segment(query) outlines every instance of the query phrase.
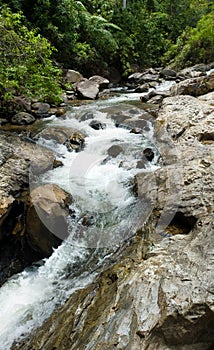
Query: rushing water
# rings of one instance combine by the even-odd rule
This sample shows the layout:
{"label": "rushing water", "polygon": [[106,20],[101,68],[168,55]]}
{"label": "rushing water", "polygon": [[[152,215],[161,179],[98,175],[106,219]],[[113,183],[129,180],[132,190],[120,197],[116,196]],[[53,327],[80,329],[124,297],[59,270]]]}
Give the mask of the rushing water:
{"label": "rushing water", "polygon": [[[63,166],[49,171],[40,179],[41,183],[55,183],[70,193],[74,199],[71,208],[76,215],[69,218],[70,236],[59,248],[55,250],[50,258],[12,277],[0,290],[0,308],[1,312],[0,333],[0,350],[8,350],[14,341],[29,333],[32,329],[41,325],[57,306],[61,304],[76,290],[86,285],[92,281],[105,261],[120,244],[134,233],[139,218],[146,209],[143,203],[138,203],[131,189],[131,181],[136,173],[143,170],[137,168],[137,162],[142,158],[142,150],[148,147],[152,147],[155,153],[154,160],[142,171],[153,172],[156,167],[158,152],[154,145],[152,124],[148,121],[148,127],[144,135],[131,133],[129,128],[115,126],[105,109],[114,107],[119,104],[121,109],[124,102],[139,100],[139,94],[126,93],[106,100],[102,100],[71,108],[64,119],[50,118],[49,126],[74,128],[87,135],[85,141],[85,147],[80,153],[69,152],[65,146],[39,138],[39,144],[52,149],[56,152],[58,159],[62,161]],[[106,126],[102,129],[95,130],[89,126],[91,120],[82,120],[81,116],[87,111],[93,112],[93,118]],[[108,149],[114,145],[121,148],[121,153],[112,158],[108,156]],[[89,217],[90,225],[83,225],[83,217]]]}

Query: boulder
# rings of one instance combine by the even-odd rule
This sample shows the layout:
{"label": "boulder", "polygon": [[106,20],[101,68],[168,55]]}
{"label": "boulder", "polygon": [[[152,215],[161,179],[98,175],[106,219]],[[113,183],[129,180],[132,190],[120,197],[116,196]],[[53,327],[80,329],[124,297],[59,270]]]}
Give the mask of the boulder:
{"label": "boulder", "polygon": [[105,78],[98,75],[96,75],[91,77],[90,76],[89,80],[98,84],[99,88],[99,90],[102,90],[108,88],[109,84],[110,83],[108,79]]}
{"label": "boulder", "polygon": [[70,136],[70,137],[66,139],[66,140],[63,144],[67,147],[68,151],[74,151],[78,152],[78,151],[82,150],[85,144],[85,136],[81,133],[77,131],[73,131],[73,132]]}
{"label": "boulder", "polygon": [[31,109],[32,107],[32,112],[36,117],[41,118],[49,117],[51,115],[50,112],[50,105],[47,103],[40,102],[36,102],[32,104]]}
{"label": "boulder", "polygon": [[34,250],[46,257],[50,256],[54,248],[56,248],[68,235],[68,225],[66,219],[69,213],[69,205],[71,202],[71,196],[56,185],[52,184],[45,184],[47,185],[42,185],[36,188],[30,193],[31,201],[27,212],[26,227],[27,237],[29,244],[32,248]]}
{"label": "boulder", "polygon": [[136,84],[146,83],[153,82],[157,82],[159,79],[159,74],[155,73],[157,72],[151,73],[149,72],[151,71],[146,71],[142,73],[139,73],[139,72],[131,74],[128,78],[128,82]]}
{"label": "boulder", "polygon": [[20,125],[26,125],[31,124],[36,120],[35,117],[28,113],[24,112],[20,112],[18,113],[13,117],[12,117],[11,121],[13,124]]}
{"label": "boulder", "polygon": [[63,144],[76,130],[66,127],[49,127],[44,129],[36,135],[36,139],[40,138],[40,137],[47,140],[54,140],[58,143]]}
{"label": "boulder", "polygon": [[148,74],[144,74],[142,78],[143,79],[142,81],[146,83],[147,82],[158,82],[159,80],[159,76],[158,74],[154,74],[146,73]]}
{"label": "boulder", "polygon": [[45,256],[40,253],[32,249],[28,242],[26,232],[26,214],[29,198],[29,175],[33,173],[30,178],[35,177],[42,173],[46,170],[52,168],[55,157],[53,152],[28,141],[24,140],[18,136],[1,132],[0,137],[0,227],[0,285],[12,275],[21,271],[27,266],[31,265],[35,261],[39,260]]}
{"label": "boulder", "polygon": [[36,137],[37,139],[41,137],[47,140],[54,140],[58,143],[63,144],[67,147],[69,151],[73,150],[78,151],[82,149],[84,145],[85,139],[85,135],[84,135],[80,132],[74,129],[66,127],[48,127],[50,128],[46,128],[39,133],[38,133]]}
{"label": "boulder", "polygon": [[157,95],[157,93],[154,89],[152,90],[146,94],[141,96],[140,99],[143,103],[147,103],[151,98]]}
{"label": "boulder", "polygon": [[147,83],[145,83],[139,86],[135,89],[135,92],[147,92],[149,89],[149,84]]}
{"label": "boulder", "polygon": [[213,73],[208,76],[204,76],[196,78],[188,79],[184,80],[177,84],[172,86],[170,90],[172,96],[179,95],[186,95],[199,96],[205,94],[214,90],[214,73]]}
{"label": "boulder", "polygon": [[95,130],[105,129],[106,127],[106,125],[105,124],[100,122],[96,120],[92,120],[89,125],[89,126]]}
{"label": "boulder", "polygon": [[175,80],[177,75],[176,71],[175,71],[171,69],[165,68],[166,69],[162,69],[160,72],[160,77],[162,77],[167,80]]}
{"label": "boulder", "polygon": [[80,121],[84,121],[92,119],[95,117],[95,113],[94,115],[93,112],[88,112],[84,113],[80,118]]}
{"label": "boulder", "polygon": [[207,65],[205,64],[198,64],[194,66],[188,67],[183,69],[177,73],[177,76],[182,79],[195,78],[201,76],[206,75],[206,72],[214,68],[214,63],[212,63]]}
{"label": "boulder", "polygon": [[81,82],[76,85],[76,91],[79,98],[84,99],[89,99],[93,100],[97,98],[99,93],[99,86],[96,82],[88,80],[86,80]]}
{"label": "boulder", "polygon": [[152,161],[154,158],[154,151],[150,148],[146,148],[145,150],[144,148],[143,154],[145,158],[149,161]]}
{"label": "boulder", "polygon": [[77,71],[73,70],[71,70],[69,69],[66,74],[65,79],[68,83],[72,83],[71,84],[80,82],[83,78],[82,74]]}
{"label": "boulder", "polygon": [[144,73],[136,72],[132,74],[128,77],[128,82],[131,83],[139,84],[144,81],[143,77]]}
{"label": "boulder", "polygon": [[116,158],[119,154],[123,153],[123,148],[121,146],[117,145],[114,145],[110,147],[107,152],[110,157],[112,158]]}
{"label": "boulder", "polygon": [[163,96],[161,95],[157,95],[153,97],[147,101],[149,105],[150,104],[161,104],[163,100]]}

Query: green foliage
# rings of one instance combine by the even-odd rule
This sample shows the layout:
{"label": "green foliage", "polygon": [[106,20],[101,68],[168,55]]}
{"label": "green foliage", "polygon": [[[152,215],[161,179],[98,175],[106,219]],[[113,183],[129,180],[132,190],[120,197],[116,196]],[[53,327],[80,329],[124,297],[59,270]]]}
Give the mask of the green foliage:
{"label": "green foliage", "polygon": [[172,46],[165,56],[168,62],[170,60],[171,66],[178,69],[186,66],[195,64],[203,62],[204,63],[208,63],[212,62],[213,58],[214,48],[214,13],[212,12],[200,18],[196,28],[187,28],[178,39],[175,45]]}
{"label": "green foliage", "polygon": [[[65,68],[71,68],[79,70],[86,76],[103,71],[107,72],[113,66],[118,69],[125,75],[131,72],[133,66],[143,68],[150,66],[166,64],[177,56],[177,62],[193,62],[191,51],[202,61],[210,60],[212,45],[209,53],[208,47],[211,42],[209,31],[204,27],[211,28],[209,17],[213,10],[213,0],[127,0],[127,6],[124,10],[122,0],[84,0],[80,1],[70,0],[8,0],[4,1],[0,0],[0,5],[9,4],[13,12],[22,11],[26,18],[21,19],[27,28],[29,25],[36,38],[38,33],[49,40],[57,50],[53,52],[53,58]],[[39,32],[35,32],[33,28],[37,28]],[[19,71],[19,75],[24,74]]]}
{"label": "green foliage", "polygon": [[21,94],[31,97],[36,97],[41,100],[59,102],[61,93],[59,82],[61,71],[52,65],[51,57],[53,49],[48,41],[40,36],[35,30],[28,30],[27,27],[23,25],[23,16],[21,12],[13,14],[6,8],[3,8],[0,14],[0,40],[1,44],[0,57],[0,92],[3,99],[9,99],[13,97],[13,95]]}

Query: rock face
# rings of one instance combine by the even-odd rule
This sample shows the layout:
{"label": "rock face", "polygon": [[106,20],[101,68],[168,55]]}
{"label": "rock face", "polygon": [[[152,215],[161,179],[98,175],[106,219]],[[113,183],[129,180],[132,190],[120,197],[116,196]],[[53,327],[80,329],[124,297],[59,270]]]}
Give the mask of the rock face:
{"label": "rock face", "polygon": [[[50,255],[53,246],[60,242],[48,233],[48,229],[44,232],[38,220],[35,215],[32,215],[32,204],[29,204],[29,174],[32,173],[34,178],[35,177],[54,167],[55,156],[52,151],[38,146],[33,143],[24,141],[17,136],[1,132],[0,135],[0,231],[0,285],[13,274],[19,272],[29,265],[33,262]],[[53,207],[54,202],[49,199],[46,192],[46,201]],[[33,235],[34,224],[37,229]],[[65,204],[64,211],[68,210]],[[44,240],[45,232],[48,234]]]}
{"label": "rock face", "polygon": [[80,350],[90,349],[97,350],[123,349],[128,350],[212,350],[214,341],[213,325],[214,319],[213,278],[212,274],[213,262],[213,185],[214,163],[213,140],[213,101],[200,100],[191,96],[176,96],[165,99],[159,112],[155,129],[156,140],[161,156],[161,167],[152,174],[138,174],[135,181],[136,196],[145,198],[150,208],[150,215],[146,224],[139,223],[138,232],[135,238],[121,249],[120,257],[87,287],[76,292],[42,326],[19,344],[14,345],[14,349],[38,349],[49,350],[53,349]]}

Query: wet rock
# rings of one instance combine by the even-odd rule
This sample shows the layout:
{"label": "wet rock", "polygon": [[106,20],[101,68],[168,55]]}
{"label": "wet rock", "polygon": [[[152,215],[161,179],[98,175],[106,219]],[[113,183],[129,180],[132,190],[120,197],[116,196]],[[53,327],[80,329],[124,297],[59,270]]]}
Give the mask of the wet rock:
{"label": "wet rock", "polygon": [[99,90],[99,86],[96,82],[88,80],[86,80],[81,82],[76,85],[76,91],[78,95],[79,98],[84,99],[92,99],[92,100],[97,98],[98,96]]}
{"label": "wet rock", "polygon": [[106,125],[105,124],[100,122],[96,120],[92,120],[94,121],[91,121],[89,125],[94,129],[96,130],[105,129],[106,127]]}
{"label": "wet rock", "polygon": [[141,134],[142,133],[142,129],[140,128],[136,128],[138,127],[132,129],[131,128],[130,133],[138,134]]}
{"label": "wet rock", "polygon": [[71,202],[71,196],[56,185],[50,184],[46,184],[36,188],[30,193],[31,201],[27,212],[26,227],[27,236],[29,244],[32,248],[34,250],[47,257],[51,255],[54,247],[56,248],[68,235],[68,227],[66,217],[69,213],[69,205]]}
{"label": "wet rock", "polygon": [[93,119],[95,115],[91,112],[87,112],[85,113],[80,117],[80,121],[85,121],[91,119]]}
{"label": "wet rock", "polygon": [[12,117],[11,121],[13,124],[22,125],[27,125],[32,123],[36,120],[35,117],[28,113],[24,112],[20,112],[18,113],[13,117]]}
{"label": "wet rock", "polygon": [[68,149],[70,151],[74,150],[77,151],[81,150],[84,146],[85,139],[85,135],[84,135],[76,130],[71,128],[65,127],[48,127],[50,128],[46,128],[39,133],[38,133],[36,137],[37,139],[41,137],[42,138],[48,140],[53,140],[57,142],[57,143],[64,144]]}
{"label": "wet rock", "polygon": [[96,75],[91,77],[90,76],[89,80],[98,84],[99,88],[99,90],[102,90],[108,88],[110,82],[109,81],[109,80],[103,77]]}
{"label": "wet rock", "polygon": [[77,99],[74,91],[66,91],[66,95],[68,100],[73,100]]}
{"label": "wet rock", "polygon": [[145,150],[144,148],[143,154],[146,159],[151,162],[154,158],[154,151],[150,148],[146,148]]}
{"label": "wet rock", "polygon": [[67,148],[70,151],[75,151],[77,152],[84,148],[85,142],[85,136],[79,132],[78,131],[74,131],[68,139],[63,143]]}
{"label": "wet rock", "polygon": [[136,168],[139,169],[145,169],[146,167],[146,163],[145,159],[144,159],[137,161]]}
{"label": "wet rock", "polygon": [[123,148],[121,146],[117,145],[114,145],[110,147],[107,152],[110,157],[115,158],[120,154],[123,152]]}

